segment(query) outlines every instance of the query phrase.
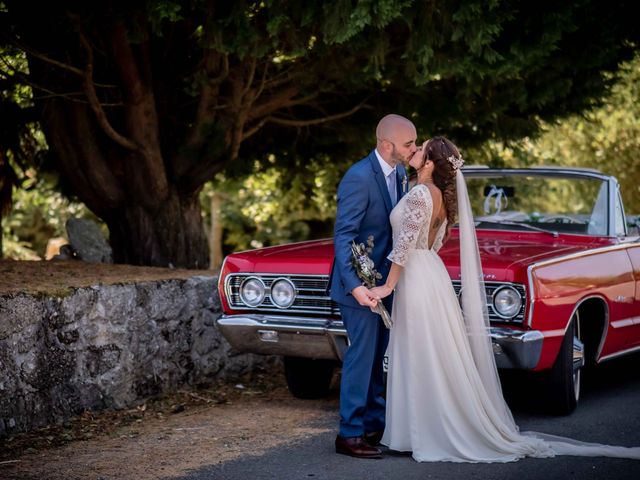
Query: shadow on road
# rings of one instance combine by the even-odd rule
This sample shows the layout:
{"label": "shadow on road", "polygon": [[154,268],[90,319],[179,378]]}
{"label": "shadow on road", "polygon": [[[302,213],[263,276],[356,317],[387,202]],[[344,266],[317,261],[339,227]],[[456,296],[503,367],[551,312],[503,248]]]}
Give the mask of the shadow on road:
{"label": "shadow on road", "polygon": [[[417,463],[407,454],[387,451],[383,460],[361,460],[335,454],[333,444],[337,422],[337,390],[333,389],[328,404],[332,406],[316,425],[325,431],[294,443],[269,450],[262,455],[246,456],[240,459],[194,471],[180,480],[300,479],[325,480],[354,478],[375,480],[412,479],[449,480],[455,479],[510,480],[566,479],[597,480],[603,479],[632,480],[640,479],[640,461],[597,457],[559,457],[547,459],[523,459],[517,462],[501,464]],[[530,377],[519,372],[502,372],[505,382],[505,392],[517,423],[523,431],[529,430],[554,434],[586,441],[615,445],[640,446],[640,354],[599,365],[586,375],[581,403],[573,414],[561,417],[551,416],[543,412],[538,402],[531,400],[540,394]]]}
{"label": "shadow on road", "polygon": [[[592,403],[615,397],[619,391],[633,389],[640,392],[640,354],[636,354],[612,360],[584,369],[582,373],[582,381],[581,396],[578,409]],[[541,398],[546,388],[544,373],[503,370],[500,373],[504,396],[514,413],[542,414],[547,415],[551,414],[550,409]]]}

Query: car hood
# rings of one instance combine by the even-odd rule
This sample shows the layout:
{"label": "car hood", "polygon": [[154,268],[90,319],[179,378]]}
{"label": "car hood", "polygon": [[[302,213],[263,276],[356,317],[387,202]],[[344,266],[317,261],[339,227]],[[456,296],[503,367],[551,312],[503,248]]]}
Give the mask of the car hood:
{"label": "car hood", "polygon": [[[542,261],[582,251],[609,243],[611,241],[596,238],[569,236],[562,235],[552,239],[544,235],[519,235],[509,238],[499,234],[495,235],[478,231],[478,245],[485,281],[503,281],[524,282],[526,277],[526,270],[529,265]],[[449,272],[452,279],[460,279],[460,263],[459,240],[456,233],[442,248],[439,253]]]}
{"label": "car hood", "polygon": [[305,274],[329,275],[333,259],[333,239],[323,239],[263,248],[235,253],[227,257],[226,263],[228,268],[232,271],[274,273]]}
{"label": "car hood", "polygon": [[[526,268],[533,263],[581,251],[611,243],[611,239],[570,235],[560,235],[554,238],[547,234],[530,233],[516,234],[497,231],[484,231],[477,231],[479,249],[485,280],[494,281],[526,282]],[[227,257],[227,266],[229,271],[329,275],[333,259],[333,239],[323,239],[271,247],[235,253]],[[439,254],[446,266],[452,279],[460,279],[460,265],[459,242],[456,228],[448,242],[440,249]]]}

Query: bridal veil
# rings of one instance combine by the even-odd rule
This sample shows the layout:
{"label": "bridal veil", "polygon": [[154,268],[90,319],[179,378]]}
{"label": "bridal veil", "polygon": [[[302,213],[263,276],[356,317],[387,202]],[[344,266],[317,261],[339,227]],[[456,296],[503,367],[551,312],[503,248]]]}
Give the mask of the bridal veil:
{"label": "bridal veil", "polygon": [[555,455],[600,456],[640,459],[640,447],[620,447],[582,442],[572,439],[534,432],[520,432],[504,399],[492,347],[490,335],[490,326],[487,308],[484,280],[475,229],[475,224],[463,172],[459,168],[456,173],[456,179],[459,225],[461,276],[461,302],[465,324],[472,353],[482,383],[497,413],[502,424],[500,428],[508,431],[512,434],[528,438],[536,445],[541,439],[545,444],[538,447],[548,447]]}

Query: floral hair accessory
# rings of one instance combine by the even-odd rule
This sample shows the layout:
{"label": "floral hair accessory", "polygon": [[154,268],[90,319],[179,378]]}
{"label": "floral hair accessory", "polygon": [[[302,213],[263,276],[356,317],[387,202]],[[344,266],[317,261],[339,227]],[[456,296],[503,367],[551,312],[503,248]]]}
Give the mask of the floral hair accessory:
{"label": "floral hair accessory", "polygon": [[447,157],[448,162],[452,165],[452,167],[456,170],[460,169],[463,166],[464,162],[462,156],[457,157],[454,155],[450,155],[452,156]]}

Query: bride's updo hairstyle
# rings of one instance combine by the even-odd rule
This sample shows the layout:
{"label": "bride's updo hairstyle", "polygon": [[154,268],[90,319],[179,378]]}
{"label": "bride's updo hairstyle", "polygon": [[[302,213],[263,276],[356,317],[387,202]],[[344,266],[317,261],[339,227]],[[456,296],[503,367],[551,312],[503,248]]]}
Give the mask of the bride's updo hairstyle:
{"label": "bride's updo hairstyle", "polygon": [[457,215],[456,169],[461,165],[462,161],[460,154],[456,146],[450,141],[444,137],[436,136],[429,140],[425,146],[422,159],[434,162],[434,169],[432,175],[434,183],[442,192],[447,215],[448,224],[447,231],[455,224]]}

